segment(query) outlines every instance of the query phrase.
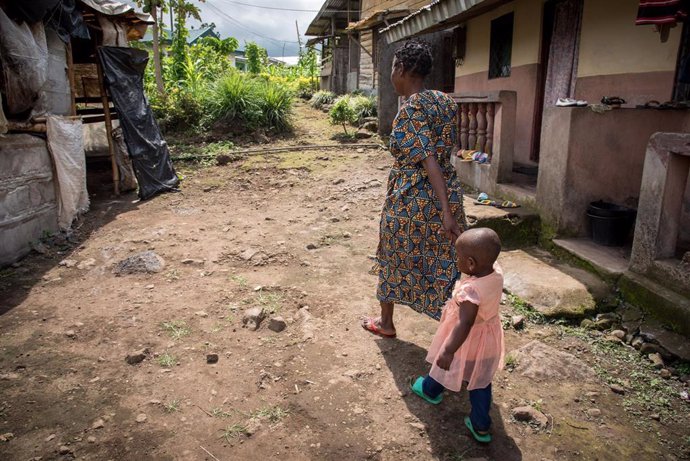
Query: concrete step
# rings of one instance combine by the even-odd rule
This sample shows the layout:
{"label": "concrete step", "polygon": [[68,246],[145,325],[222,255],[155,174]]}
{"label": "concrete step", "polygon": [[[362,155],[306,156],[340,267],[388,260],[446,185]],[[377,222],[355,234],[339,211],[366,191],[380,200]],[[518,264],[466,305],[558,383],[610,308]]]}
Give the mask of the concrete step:
{"label": "concrete step", "polygon": [[623,274],[619,281],[618,286],[624,300],[639,307],[664,324],[668,325],[670,329],[685,336],[690,337],[690,299],[663,286],[643,276],[628,271]]}
{"label": "concrete step", "polygon": [[623,247],[609,247],[598,245],[589,239],[583,238],[574,238],[572,239],[554,239],[553,242],[556,248],[566,252],[569,257],[573,257],[590,266],[593,271],[606,278],[618,279],[628,268],[630,260],[630,249]]}
{"label": "concrete step", "polygon": [[538,213],[533,209],[526,207],[511,209],[501,209],[489,206],[474,204],[476,198],[465,196],[464,205],[469,227],[487,227],[497,231],[502,241],[504,249],[513,249],[536,245],[538,241],[540,232],[540,219]]}
{"label": "concrete step", "polygon": [[595,313],[599,304],[612,298],[612,290],[608,285],[596,276],[583,269],[571,266],[557,260],[546,251],[535,248],[502,252],[498,260],[504,271],[505,289],[510,293],[519,297],[548,318],[563,318],[578,319]]}

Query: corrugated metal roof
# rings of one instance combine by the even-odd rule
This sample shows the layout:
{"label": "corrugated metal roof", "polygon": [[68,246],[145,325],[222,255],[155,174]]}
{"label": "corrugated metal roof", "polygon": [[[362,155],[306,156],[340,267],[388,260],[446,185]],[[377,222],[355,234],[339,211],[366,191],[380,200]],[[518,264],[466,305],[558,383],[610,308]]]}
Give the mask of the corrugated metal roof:
{"label": "corrugated metal roof", "polygon": [[[343,28],[347,26],[347,21],[355,21],[359,20],[360,2],[357,0],[326,0],[317,14],[308,27],[306,33],[307,36],[319,36],[324,34],[331,26],[331,19],[334,18],[346,22]],[[348,4],[350,8],[348,15]]]}
{"label": "corrugated metal roof", "polygon": [[396,20],[406,16],[409,12],[409,9],[405,8],[398,9],[394,8],[393,9],[377,10],[373,13],[359,21],[350,24],[347,29],[350,30],[360,30],[371,29],[389,19],[392,20]]}
{"label": "corrugated metal roof", "polygon": [[487,0],[436,0],[397,22],[379,31],[384,35],[387,43],[392,43],[421,33],[429,29],[436,28],[441,24],[451,21],[469,10],[486,1]]}

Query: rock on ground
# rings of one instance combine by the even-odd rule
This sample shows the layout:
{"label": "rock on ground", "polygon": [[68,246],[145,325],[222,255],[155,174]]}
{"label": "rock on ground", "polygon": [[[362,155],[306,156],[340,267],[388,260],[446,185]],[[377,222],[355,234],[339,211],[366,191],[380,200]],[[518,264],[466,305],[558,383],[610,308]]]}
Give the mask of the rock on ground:
{"label": "rock on ground", "polygon": [[553,380],[567,380],[575,382],[593,381],[596,376],[594,371],[584,362],[571,354],[560,351],[539,341],[535,340],[511,353],[517,360],[517,365],[514,372],[533,379],[546,381]]}
{"label": "rock on ground", "polygon": [[532,423],[534,423],[540,427],[546,427],[548,423],[548,418],[541,412],[530,406],[524,406],[522,407],[517,407],[512,410],[512,416],[518,421]]}
{"label": "rock on ground", "polygon": [[640,336],[647,342],[657,343],[674,356],[684,361],[690,362],[690,342],[684,336],[665,329],[658,325],[652,322],[643,322],[640,326]]}
{"label": "rock on ground", "polygon": [[281,317],[277,316],[270,319],[268,326],[269,329],[275,332],[280,332],[284,330],[287,326],[287,324],[285,320]]}
{"label": "rock on ground", "polygon": [[142,350],[135,351],[129,354],[125,358],[125,360],[128,364],[133,365],[137,364],[143,361],[147,356],[150,350],[146,349],[140,349]]}
{"label": "rock on ground", "polygon": [[547,317],[556,317],[577,318],[593,313],[596,308],[596,302],[584,284],[574,278],[521,250],[503,252],[498,260],[504,271],[505,289],[527,302]]}
{"label": "rock on ground", "polygon": [[264,309],[261,307],[255,307],[253,308],[247,309],[244,313],[242,321],[244,326],[249,329],[254,331],[258,329],[261,323],[264,319],[266,314]]}
{"label": "rock on ground", "polygon": [[165,260],[153,251],[145,251],[131,256],[117,263],[113,271],[117,275],[123,275],[139,273],[159,273],[165,268]]}

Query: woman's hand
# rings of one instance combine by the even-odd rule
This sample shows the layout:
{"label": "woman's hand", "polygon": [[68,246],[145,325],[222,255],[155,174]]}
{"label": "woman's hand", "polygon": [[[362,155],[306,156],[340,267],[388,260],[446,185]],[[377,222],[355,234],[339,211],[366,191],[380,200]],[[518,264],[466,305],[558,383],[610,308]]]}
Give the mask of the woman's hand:
{"label": "woman's hand", "polygon": [[455,242],[462,232],[453,214],[449,211],[443,213],[441,234],[450,239],[452,244],[456,243]]}

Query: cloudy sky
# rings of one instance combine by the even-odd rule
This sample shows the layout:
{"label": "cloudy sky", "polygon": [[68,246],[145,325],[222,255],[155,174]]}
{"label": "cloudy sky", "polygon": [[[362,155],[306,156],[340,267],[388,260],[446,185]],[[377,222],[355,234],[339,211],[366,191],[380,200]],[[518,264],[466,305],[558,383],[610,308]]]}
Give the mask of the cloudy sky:
{"label": "cloudy sky", "polygon": [[[269,56],[279,57],[283,56],[296,56],[298,52],[297,36],[295,21],[299,24],[300,33],[304,41],[304,34],[309,24],[314,18],[325,0],[205,0],[204,4],[195,0],[191,0],[200,6],[203,22],[214,23],[222,38],[233,36],[239,40],[240,48],[244,48],[244,41],[254,41],[268,50]],[[195,20],[189,25],[198,26]],[[307,11],[286,11],[290,9]],[[167,16],[164,22],[169,23]]]}

